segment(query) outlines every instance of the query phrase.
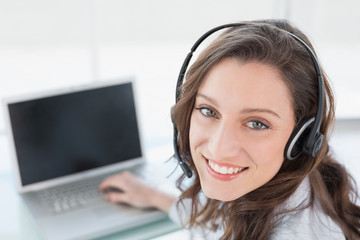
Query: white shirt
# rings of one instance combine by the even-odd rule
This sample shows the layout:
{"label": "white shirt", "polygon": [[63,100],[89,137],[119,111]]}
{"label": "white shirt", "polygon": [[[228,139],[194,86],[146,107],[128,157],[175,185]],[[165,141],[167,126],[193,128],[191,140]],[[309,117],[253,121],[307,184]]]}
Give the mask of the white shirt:
{"label": "white shirt", "polygon": [[[331,218],[324,213],[317,200],[314,201],[314,206],[303,209],[301,208],[307,205],[310,199],[310,185],[308,179],[306,178],[294,193],[284,204],[280,206],[278,210],[291,209],[301,209],[293,212],[280,215],[276,220],[275,226],[272,233],[269,238],[271,240],[286,240],[290,239],[295,240],[346,240],[339,226],[333,222]],[[191,206],[191,199],[186,199],[183,206],[178,210],[176,206],[176,200],[169,212],[169,217],[176,223],[180,224],[185,221],[190,214]],[[211,240],[219,239],[223,234],[223,229],[213,232],[206,228],[195,228],[190,230],[195,238],[200,237]]]}

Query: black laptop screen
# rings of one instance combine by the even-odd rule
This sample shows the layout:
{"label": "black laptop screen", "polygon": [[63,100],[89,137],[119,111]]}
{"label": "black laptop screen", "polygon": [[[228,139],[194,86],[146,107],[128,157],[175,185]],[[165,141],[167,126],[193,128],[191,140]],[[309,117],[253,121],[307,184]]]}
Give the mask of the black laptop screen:
{"label": "black laptop screen", "polygon": [[115,85],[32,100],[8,104],[16,151],[23,186],[63,176],[135,158],[142,157],[132,86],[131,82]]}

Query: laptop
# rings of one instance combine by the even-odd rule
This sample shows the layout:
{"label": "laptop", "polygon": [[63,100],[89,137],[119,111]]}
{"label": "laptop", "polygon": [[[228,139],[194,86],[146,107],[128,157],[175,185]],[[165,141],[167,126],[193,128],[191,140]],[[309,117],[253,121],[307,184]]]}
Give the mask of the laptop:
{"label": "laptop", "polygon": [[119,204],[113,204],[106,201],[98,190],[98,185],[106,177],[126,169],[135,172],[146,172],[148,165],[143,154],[142,143],[134,93],[133,79],[129,79],[108,83],[98,83],[65,90],[13,98],[4,100],[15,173],[18,191],[37,223],[45,239],[55,240],[78,239],[89,239],[135,227],[166,218],[168,214],[152,209],[142,210]]}

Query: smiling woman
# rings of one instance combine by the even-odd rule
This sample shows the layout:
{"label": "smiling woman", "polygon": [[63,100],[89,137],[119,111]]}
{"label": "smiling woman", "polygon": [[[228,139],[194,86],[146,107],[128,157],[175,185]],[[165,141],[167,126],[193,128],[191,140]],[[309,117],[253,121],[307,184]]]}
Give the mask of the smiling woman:
{"label": "smiling woman", "polygon": [[[178,187],[183,190],[176,209],[172,208],[169,214],[175,219],[179,216],[173,212],[188,212],[190,216],[183,219],[190,226],[201,226],[210,230],[205,239],[358,239],[360,235],[360,208],[356,205],[357,193],[352,179],[343,166],[332,158],[328,143],[328,139],[334,119],[334,98],[327,79],[316,62],[313,48],[305,35],[285,21],[270,20],[249,22],[230,27],[202,52],[187,72],[185,83],[181,84],[177,101],[172,113],[174,123],[179,132],[178,137],[179,161],[188,164],[195,176],[190,186],[182,185],[185,175],[178,180]],[[302,152],[309,146],[308,139],[313,132],[313,150]],[[202,192],[205,196],[205,202],[201,199]],[[319,128],[315,129],[317,121]]]}
{"label": "smiling woman", "polygon": [[[176,182],[182,194],[177,198],[154,189],[138,181],[128,181],[136,177],[126,174],[121,174],[104,181],[100,188],[113,186],[129,190],[109,196],[110,201],[123,202],[142,207],[155,207],[169,212],[170,218],[192,229],[201,228],[205,239],[239,240],[315,239],[360,239],[360,207],[355,203],[358,199],[355,182],[345,168],[333,158],[328,142],[334,120],[334,99],[328,80],[319,65],[310,42],[302,32],[285,21],[265,20],[226,25],[211,30],[197,41],[185,61],[180,73],[177,87],[176,104],[172,110],[172,118],[174,125],[174,144],[175,156],[185,173]],[[185,74],[188,62],[198,45],[210,34],[224,27],[228,29],[203,51]],[[183,180],[187,177],[192,177],[190,183]],[[134,187],[124,186],[126,182]]]}

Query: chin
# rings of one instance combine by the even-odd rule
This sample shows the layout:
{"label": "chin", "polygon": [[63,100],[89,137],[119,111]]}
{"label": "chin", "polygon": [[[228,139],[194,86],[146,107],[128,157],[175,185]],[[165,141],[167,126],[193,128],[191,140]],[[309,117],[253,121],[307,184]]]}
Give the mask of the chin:
{"label": "chin", "polygon": [[234,197],[235,196],[229,196],[219,195],[221,196],[217,195],[209,195],[205,193],[206,196],[211,199],[218,200],[223,202],[227,202],[235,200],[239,198],[238,196]]}
{"label": "chin", "polygon": [[225,192],[217,191],[214,189],[210,189],[202,188],[202,190],[206,197],[208,197],[208,198],[221,201],[226,202],[232,201],[237,199],[244,195],[242,194],[234,194],[234,192]]}

